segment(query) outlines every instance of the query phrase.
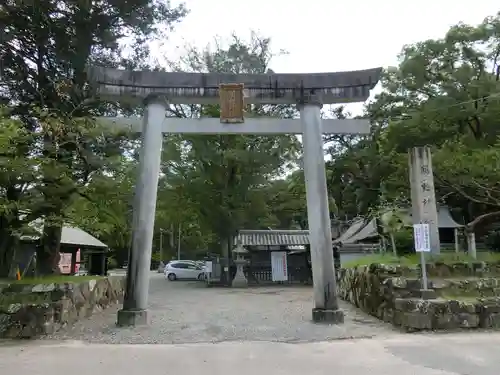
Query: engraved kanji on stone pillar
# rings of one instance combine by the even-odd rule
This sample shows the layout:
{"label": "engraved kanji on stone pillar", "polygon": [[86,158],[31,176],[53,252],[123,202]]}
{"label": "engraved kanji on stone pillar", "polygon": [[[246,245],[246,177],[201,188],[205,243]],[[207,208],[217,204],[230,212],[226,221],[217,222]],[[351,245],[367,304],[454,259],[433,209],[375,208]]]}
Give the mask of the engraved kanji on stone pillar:
{"label": "engraved kanji on stone pillar", "polygon": [[431,152],[428,147],[415,147],[409,151],[409,158],[410,176],[412,203],[412,215],[414,224],[422,223],[426,223],[430,225],[430,235],[431,253],[440,254],[440,244],[438,226],[438,218],[435,194]]}

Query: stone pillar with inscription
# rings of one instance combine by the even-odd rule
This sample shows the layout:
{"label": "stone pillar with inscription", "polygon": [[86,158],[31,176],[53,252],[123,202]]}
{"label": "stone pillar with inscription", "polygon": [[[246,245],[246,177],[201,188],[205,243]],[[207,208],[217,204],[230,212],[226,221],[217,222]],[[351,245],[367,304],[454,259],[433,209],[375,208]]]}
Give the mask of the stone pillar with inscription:
{"label": "stone pillar with inscription", "polygon": [[440,254],[440,243],[438,227],[438,218],[435,194],[431,152],[428,147],[415,147],[409,151],[410,182],[411,186],[412,206],[412,215],[414,224],[423,223],[429,224],[430,228],[430,238],[431,252],[434,254]]}

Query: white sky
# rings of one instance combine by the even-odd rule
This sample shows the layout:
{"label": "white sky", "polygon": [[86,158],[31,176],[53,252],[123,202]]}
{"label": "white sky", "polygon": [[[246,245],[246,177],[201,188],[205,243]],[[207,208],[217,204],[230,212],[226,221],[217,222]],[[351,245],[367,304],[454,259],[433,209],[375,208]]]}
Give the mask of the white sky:
{"label": "white sky", "polygon": [[[417,1],[377,0],[311,0],[294,2],[281,0],[184,0],[191,12],[175,29],[169,40],[157,47],[156,57],[167,56],[172,60],[180,54],[185,43],[203,47],[212,42],[215,36],[228,37],[234,32],[245,39],[253,30],[266,37],[272,37],[273,50],[286,49],[290,54],[275,59],[270,66],[275,72],[290,73],[325,72],[362,69],[381,66],[385,67],[397,64],[397,56],[403,45],[428,39],[442,37],[449,27],[461,21],[472,24],[480,23],[486,16],[495,15],[500,9],[500,4],[493,0],[477,0],[470,2],[463,0],[421,0]],[[350,108],[357,112],[359,106]]]}

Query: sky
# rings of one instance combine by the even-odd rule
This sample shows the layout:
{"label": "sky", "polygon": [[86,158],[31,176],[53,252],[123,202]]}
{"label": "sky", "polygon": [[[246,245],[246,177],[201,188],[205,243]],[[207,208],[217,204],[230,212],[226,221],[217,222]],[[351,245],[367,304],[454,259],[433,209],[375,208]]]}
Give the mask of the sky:
{"label": "sky", "polygon": [[[290,1],[280,0],[184,0],[190,13],[175,29],[168,40],[161,43],[154,43],[155,54],[160,61],[166,55],[171,61],[181,54],[184,46],[190,44],[203,48],[217,37],[227,38],[233,33],[243,38],[248,38],[252,29],[265,37],[271,37],[273,50],[285,49],[289,54],[274,59],[270,66],[276,73],[308,73],[341,71],[393,66],[397,65],[397,56],[403,45],[444,36],[449,27],[459,22],[474,24],[480,23],[486,16],[495,15],[500,9],[500,4],[493,0],[476,0],[472,2],[464,0],[430,0],[408,1],[386,0],[349,0],[345,1],[325,0]],[[360,104],[348,107],[352,112],[359,112]],[[181,2],[172,0],[172,5]]]}

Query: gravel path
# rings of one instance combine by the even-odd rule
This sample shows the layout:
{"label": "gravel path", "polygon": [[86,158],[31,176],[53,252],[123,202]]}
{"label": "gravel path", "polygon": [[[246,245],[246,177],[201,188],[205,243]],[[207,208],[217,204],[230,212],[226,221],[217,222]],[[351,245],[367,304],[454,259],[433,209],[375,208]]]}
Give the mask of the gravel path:
{"label": "gravel path", "polygon": [[341,304],[346,316],[344,325],[319,325],[311,323],[312,287],[262,287],[247,289],[207,288],[200,282],[169,282],[160,274],[151,274],[150,289],[150,307],[152,323],[149,327],[119,328],[115,326],[117,306],[106,310],[44,339],[53,340],[79,340],[98,343],[161,343],[165,344],[182,343],[236,341],[261,341],[302,342],[321,341],[348,338],[358,338],[388,335],[396,333],[389,325],[365,314],[346,303]]}

